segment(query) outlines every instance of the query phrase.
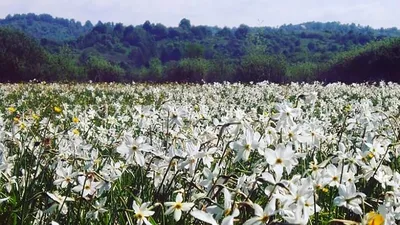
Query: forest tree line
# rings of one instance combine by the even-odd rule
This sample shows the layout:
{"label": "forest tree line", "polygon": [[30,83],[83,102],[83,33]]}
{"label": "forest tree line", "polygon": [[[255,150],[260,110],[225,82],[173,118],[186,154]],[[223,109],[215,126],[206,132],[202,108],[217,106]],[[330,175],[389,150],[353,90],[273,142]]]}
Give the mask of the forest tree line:
{"label": "forest tree line", "polygon": [[167,27],[159,23],[155,24],[147,21],[141,25],[127,26],[120,24],[98,22],[94,27],[88,20],[85,24],[71,20],[53,17],[49,15],[19,14],[0,20],[0,56],[1,82],[15,82],[32,80],[61,81],[129,82],[134,81],[161,82],[220,82],[225,81],[238,82],[263,81],[280,82],[301,81],[310,82],[316,80],[328,82],[340,81],[347,82],[357,82],[385,80],[390,81],[399,81],[400,49],[400,32],[397,28],[381,29],[374,29],[353,24],[327,23],[311,22],[298,25],[285,25],[276,28],[266,27],[251,28],[243,24],[236,28],[201,26],[193,26],[188,19],[182,19],[177,27]]}

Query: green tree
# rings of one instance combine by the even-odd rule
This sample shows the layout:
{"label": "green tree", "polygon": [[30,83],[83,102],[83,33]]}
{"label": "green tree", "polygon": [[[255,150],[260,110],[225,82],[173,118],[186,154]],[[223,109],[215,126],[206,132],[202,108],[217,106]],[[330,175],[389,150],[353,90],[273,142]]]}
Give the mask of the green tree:
{"label": "green tree", "polygon": [[151,58],[149,62],[149,76],[150,80],[161,81],[162,81],[163,77],[163,69],[162,62],[157,58]]}
{"label": "green tree", "polygon": [[180,21],[179,26],[180,28],[184,30],[190,30],[191,28],[191,24],[190,20],[189,20],[185,18],[184,18]]}
{"label": "green tree", "polygon": [[286,79],[285,75],[286,71],[286,64],[285,60],[281,57],[277,57],[273,56],[258,54],[251,54],[245,56],[242,61],[238,69],[238,78],[242,81],[249,82],[251,81],[258,82],[266,80],[273,82],[282,82]]}
{"label": "green tree", "polygon": [[74,80],[83,81],[87,78],[84,72],[82,67],[78,66],[78,61],[72,51],[69,47],[63,46],[58,53],[52,54],[47,54],[48,59],[48,63],[45,71],[46,77],[44,79],[52,81],[65,81]]}
{"label": "green tree", "polygon": [[241,39],[245,39],[247,36],[250,30],[249,26],[242,24],[237,29],[235,32],[235,34],[236,38]]}
{"label": "green tree", "polygon": [[45,64],[47,59],[44,49],[40,47],[38,43],[21,32],[5,28],[0,28],[0,69],[2,74],[0,77],[0,82],[8,82],[27,81],[34,78],[39,79],[43,79],[43,64]]}
{"label": "green tree", "polygon": [[166,72],[168,75],[167,79],[170,81],[179,82],[200,82],[206,78],[208,72],[210,67],[210,65],[209,61],[201,58],[196,58],[194,59],[188,58],[180,60],[177,64],[171,63],[173,64],[168,65]]}
{"label": "green tree", "polygon": [[204,46],[200,44],[194,43],[190,43],[185,46],[185,52],[184,54],[186,58],[202,58],[204,55]]}
{"label": "green tree", "polygon": [[124,71],[118,65],[114,65],[112,64],[108,61],[103,58],[96,56],[90,56],[87,62],[86,63],[86,68],[88,76],[89,79],[96,82],[104,82],[121,81],[122,77],[123,77]]}

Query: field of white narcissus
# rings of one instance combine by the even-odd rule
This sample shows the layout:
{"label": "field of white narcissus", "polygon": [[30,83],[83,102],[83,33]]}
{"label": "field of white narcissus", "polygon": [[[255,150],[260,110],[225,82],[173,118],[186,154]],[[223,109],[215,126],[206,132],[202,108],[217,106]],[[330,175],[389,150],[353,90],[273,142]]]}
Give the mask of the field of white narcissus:
{"label": "field of white narcissus", "polygon": [[368,225],[395,224],[400,220],[400,85],[389,83],[349,85],[339,84],[301,84],[279,85],[266,83],[250,84],[206,84],[202,85],[170,84],[31,84],[2,84],[0,88],[0,224],[197,224],[250,225],[287,223],[292,224],[340,224],[332,221],[346,220]]}

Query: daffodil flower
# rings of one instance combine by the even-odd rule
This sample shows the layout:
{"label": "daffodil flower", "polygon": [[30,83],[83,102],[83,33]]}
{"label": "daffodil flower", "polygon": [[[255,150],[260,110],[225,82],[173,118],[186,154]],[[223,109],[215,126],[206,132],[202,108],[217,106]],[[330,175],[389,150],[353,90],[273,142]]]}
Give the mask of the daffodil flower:
{"label": "daffodil flower", "polygon": [[148,217],[152,216],[155,212],[148,209],[148,207],[150,204],[150,202],[148,202],[141,204],[140,208],[134,200],[132,207],[134,211],[134,217],[137,221],[137,225],[141,225],[144,223],[147,225],[151,225],[147,218]]}
{"label": "daffodil flower", "polygon": [[179,221],[181,217],[182,213],[182,211],[185,212],[190,210],[194,205],[194,203],[191,203],[183,202],[182,193],[178,193],[176,197],[175,202],[165,202],[165,206],[169,207],[165,213],[167,215],[172,213],[173,211],[175,221]]}

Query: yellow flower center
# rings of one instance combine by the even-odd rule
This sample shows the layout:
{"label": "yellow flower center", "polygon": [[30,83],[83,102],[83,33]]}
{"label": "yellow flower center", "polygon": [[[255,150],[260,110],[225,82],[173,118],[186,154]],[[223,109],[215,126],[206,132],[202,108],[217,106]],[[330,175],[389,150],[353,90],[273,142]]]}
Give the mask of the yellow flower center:
{"label": "yellow flower center", "polygon": [[262,219],[261,217],[261,222],[264,224],[268,222],[269,220],[269,216],[267,215],[263,215]]}
{"label": "yellow flower center", "polygon": [[182,209],[182,203],[181,202],[177,202],[174,207],[174,208],[179,210]]}
{"label": "yellow flower center", "polygon": [[276,164],[282,164],[283,162],[284,161],[280,158],[277,158],[276,160]]}
{"label": "yellow flower center", "polygon": [[133,216],[139,220],[142,220],[144,217],[144,215],[140,212],[137,213]]}

